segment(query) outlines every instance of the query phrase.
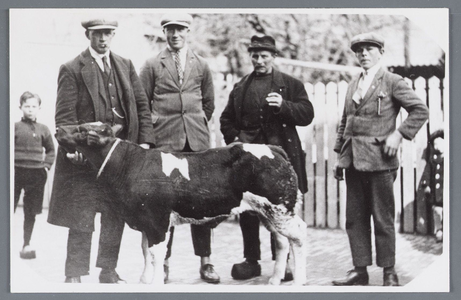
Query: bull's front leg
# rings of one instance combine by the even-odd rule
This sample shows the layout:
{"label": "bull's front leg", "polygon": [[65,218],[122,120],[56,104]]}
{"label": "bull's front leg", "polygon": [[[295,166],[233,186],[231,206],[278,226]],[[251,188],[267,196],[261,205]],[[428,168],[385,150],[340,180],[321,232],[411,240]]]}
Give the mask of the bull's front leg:
{"label": "bull's front leg", "polygon": [[280,285],[282,280],[284,276],[287,265],[287,261],[289,250],[289,244],[288,239],[279,233],[274,231],[273,234],[275,237],[276,257],[273,274],[269,280],[269,285]]}
{"label": "bull's front leg", "polygon": [[142,246],[145,263],[143,274],[141,276],[140,282],[145,284],[164,285],[164,273],[163,264],[166,254],[167,250],[167,246],[170,235],[170,231],[168,230],[164,241],[160,243],[149,248],[147,238],[143,232]]}

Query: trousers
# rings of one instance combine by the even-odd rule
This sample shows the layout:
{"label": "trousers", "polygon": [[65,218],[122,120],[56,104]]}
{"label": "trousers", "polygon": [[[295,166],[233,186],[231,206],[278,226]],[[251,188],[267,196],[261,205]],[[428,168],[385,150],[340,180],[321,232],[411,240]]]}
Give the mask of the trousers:
{"label": "trousers", "polygon": [[23,202],[24,206],[23,242],[23,246],[29,246],[35,222],[35,215],[41,213],[43,204],[44,190],[47,178],[47,171],[43,168],[27,168],[15,167],[14,199],[14,210],[15,212],[20,199],[21,190],[24,190]]}
{"label": "trousers", "polygon": [[366,172],[358,171],[353,168],[346,170],[347,201],[346,208],[346,229],[348,236],[352,255],[353,265],[357,267],[363,267],[372,265],[371,216],[373,219],[376,254],[376,262],[379,267],[390,267],[395,265],[395,209],[393,185],[397,175],[397,170],[390,170],[375,172]]}
{"label": "trousers", "polygon": [[[101,227],[97,260],[96,267],[104,269],[116,269],[118,258],[124,226],[124,221],[114,214],[109,211],[103,211],[101,214]],[[91,250],[92,232],[83,232],[72,229],[69,229],[67,248],[67,257],[65,267],[65,275],[74,277],[87,275],[89,274],[90,256]]]}

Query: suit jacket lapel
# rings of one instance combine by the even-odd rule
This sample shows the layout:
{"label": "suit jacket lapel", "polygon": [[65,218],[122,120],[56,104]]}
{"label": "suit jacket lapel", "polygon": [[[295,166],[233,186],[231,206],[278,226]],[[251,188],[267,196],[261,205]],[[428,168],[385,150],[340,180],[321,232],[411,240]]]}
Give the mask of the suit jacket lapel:
{"label": "suit jacket lapel", "polygon": [[348,104],[348,109],[350,108],[352,112],[355,112],[357,110],[357,106],[355,102],[352,98],[354,94],[357,89],[359,80],[360,80],[360,76],[352,80],[349,85],[349,89],[347,90],[346,99],[346,104],[349,103],[351,104],[349,106]]}
{"label": "suit jacket lapel", "polygon": [[83,65],[81,69],[81,74],[84,82],[87,88],[93,102],[95,114],[96,119],[99,115],[98,86],[98,82],[97,78],[98,66],[94,61],[88,49],[80,54],[80,58]]}
{"label": "suit jacket lapel", "polygon": [[178,75],[175,64],[174,60],[171,53],[170,53],[168,49],[166,49],[162,52],[161,61],[161,62],[163,65],[169,72],[174,81],[178,87],[180,86],[179,81]]}
{"label": "suit jacket lapel", "polygon": [[361,108],[371,99],[375,98],[374,95],[375,95],[377,90],[381,83],[383,75],[384,75],[384,70],[381,68],[376,74],[368,90],[357,109],[357,110]]}
{"label": "suit jacket lapel", "polygon": [[195,56],[192,51],[193,50],[188,49],[187,53],[186,62],[185,66],[183,83],[187,82],[188,79],[191,72],[191,70],[193,70],[196,60],[195,61]]}

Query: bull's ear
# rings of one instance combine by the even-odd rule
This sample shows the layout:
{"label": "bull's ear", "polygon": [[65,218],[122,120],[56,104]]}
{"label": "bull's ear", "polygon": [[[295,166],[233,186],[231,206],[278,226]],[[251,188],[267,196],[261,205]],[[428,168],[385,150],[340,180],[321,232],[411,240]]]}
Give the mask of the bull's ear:
{"label": "bull's ear", "polygon": [[123,127],[122,125],[118,124],[115,125],[111,127],[111,128],[114,134],[114,136],[116,136],[122,131]]}

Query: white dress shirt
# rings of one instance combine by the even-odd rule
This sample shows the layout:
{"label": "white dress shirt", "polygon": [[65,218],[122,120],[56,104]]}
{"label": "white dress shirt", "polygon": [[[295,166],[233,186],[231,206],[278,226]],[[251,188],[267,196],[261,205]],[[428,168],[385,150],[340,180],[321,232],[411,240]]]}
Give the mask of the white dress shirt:
{"label": "white dress shirt", "polygon": [[358,83],[358,87],[353,96],[353,100],[358,104],[360,103],[361,99],[363,99],[371,85],[372,82],[376,74],[379,70],[381,68],[381,64],[378,62],[377,64],[367,70],[364,70],[361,74],[361,76]]}
{"label": "white dress shirt", "polygon": [[109,66],[110,67],[111,67],[109,55],[110,55],[110,50],[103,54],[100,54],[97,52],[90,46],[89,49],[91,55],[95,60],[98,65],[103,72],[104,72],[104,64],[102,59],[105,55],[107,58],[106,60]]}

